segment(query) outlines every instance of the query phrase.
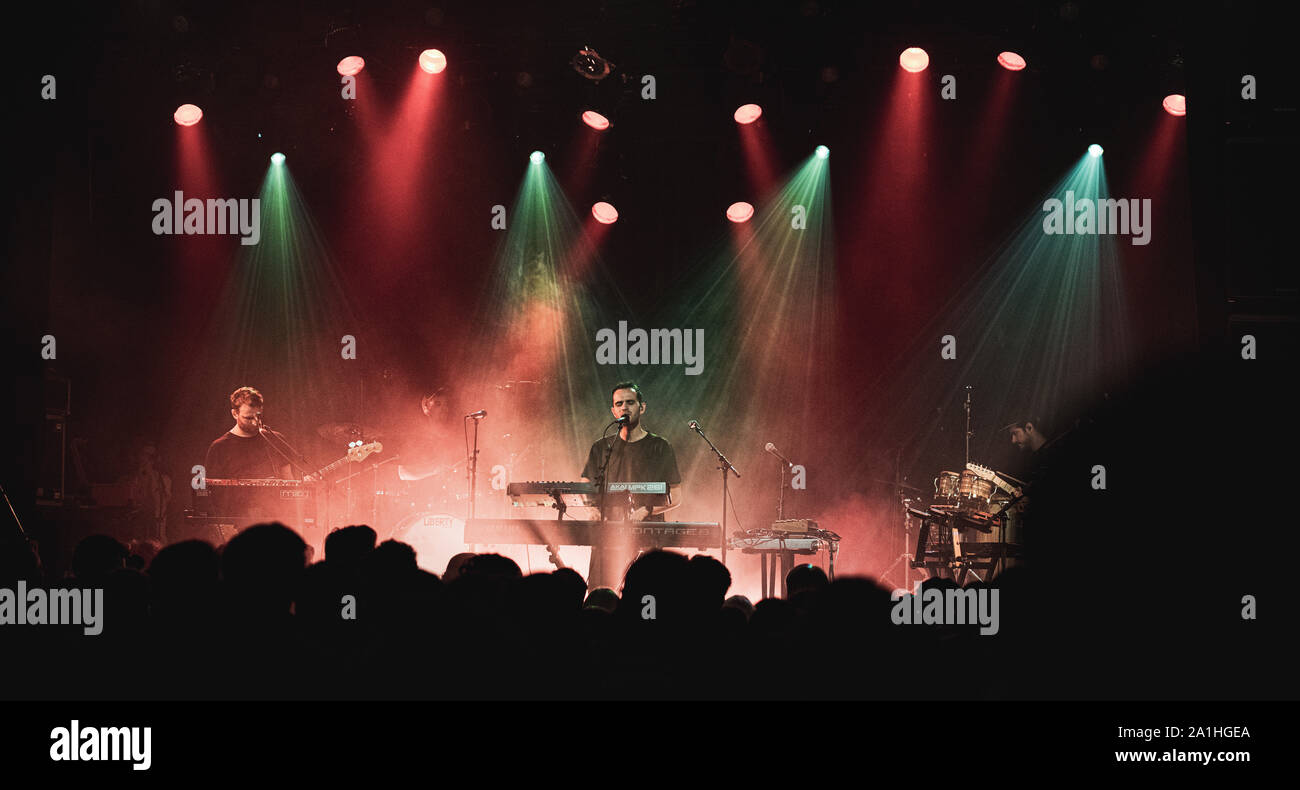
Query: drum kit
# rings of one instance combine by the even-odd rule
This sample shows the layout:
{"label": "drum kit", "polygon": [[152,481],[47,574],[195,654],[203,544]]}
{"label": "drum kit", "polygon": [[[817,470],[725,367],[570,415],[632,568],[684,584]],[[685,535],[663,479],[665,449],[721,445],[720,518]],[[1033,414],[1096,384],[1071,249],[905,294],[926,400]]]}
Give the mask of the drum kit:
{"label": "drum kit", "polygon": [[[413,546],[420,568],[441,575],[452,556],[467,551],[492,552],[510,556],[527,571],[529,556],[514,556],[522,547],[468,546],[464,541],[464,528],[469,509],[466,457],[449,464],[418,464],[395,454],[382,459],[375,458],[332,483],[339,503],[331,511],[329,529],[355,524],[368,524],[376,530],[379,541],[394,539]],[[514,477],[517,465],[526,461],[531,447],[517,448],[515,437],[507,433],[493,439],[479,455],[475,514],[482,519],[507,516],[511,507],[504,488]],[[318,426],[317,434],[332,443],[345,444],[379,438],[379,428],[345,421]],[[526,386],[537,382],[512,382],[492,388],[507,397],[526,390]],[[443,407],[442,390],[421,400],[421,407],[427,417],[435,404]],[[496,413],[514,413],[494,401]]]}
{"label": "drum kit", "polygon": [[969,571],[987,571],[991,574],[1010,564],[1019,553],[1021,498],[1020,491],[997,473],[976,464],[967,464],[968,468],[961,472],[942,470],[934,481],[934,494],[928,504],[906,496],[903,500],[909,535],[912,522],[919,522],[920,528],[915,555],[909,555],[912,567],[928,569],[932,575],[964,574]]}
{"label": "drum kit", "polygon": [[911,587],[910,570],[916,569],[931,576],[951,576],[963,581],[968,573],[992,575],[1011,564],[1020,555],[1023,482],[970,461],[971,387],[966,387],[966,468],[961,471],[942,470],[934,479],[932,496],[926,502],[920,489],[894,482],[903,507],[905,544],[903,552],[888,573],[901,562],[905,567],[905,587]]}

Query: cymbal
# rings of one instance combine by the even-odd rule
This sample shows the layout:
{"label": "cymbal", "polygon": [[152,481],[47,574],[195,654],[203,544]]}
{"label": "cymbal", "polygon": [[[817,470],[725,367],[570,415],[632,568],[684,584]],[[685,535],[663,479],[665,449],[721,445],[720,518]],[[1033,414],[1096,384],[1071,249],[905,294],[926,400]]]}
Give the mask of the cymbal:
{"label": "cymbal", "polygon": [[364,426],[354,423],[342,422],[340,423],[330,423],[319,426],[316,431],[322,438],[342,443],[365,439],[373,440],[380,437],[378,431],[371,426]]}

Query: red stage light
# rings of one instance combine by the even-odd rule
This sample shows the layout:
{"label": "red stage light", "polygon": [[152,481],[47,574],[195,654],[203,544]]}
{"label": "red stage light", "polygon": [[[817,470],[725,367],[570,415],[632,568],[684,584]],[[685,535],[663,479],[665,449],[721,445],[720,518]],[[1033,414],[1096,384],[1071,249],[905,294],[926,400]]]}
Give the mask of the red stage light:
{"label": "red stage light", "polygon": [[1026,68],[1026,62],[1024,58],[1015,52],[1005,51],[998,55],[997,62],[1004,68],[1011,71],[1018,71]]}
{"label": "red stage light", "polygon": [[1185,96],[1180,94],[1172,94],[1164,98],[1162,103],[1163,109],[1171,115],[1180,117],[1186,115],[1186,103]]}
{"label": "red stage light", "polygon": [[177,108],[173,116],[174,120],[178,125],[185,126],[192,126],[198,123],[204,114],[198,106],[191,104],[183,104]]}
{"label": "red stage light", "polygon": [[762,110],[760,106],[756,104],[746,104],[739,107],[735,112],[733,116],[736,122],[743,124],[748,124],[757,120],[762,114]]}
{"label": "red stage light", "polygon": [[353,76],[357,74],[364,68],[365,64],[364,59],[358,56],[348,56],[339,61],[337,68],[339,74],[345,76]]}
{"label": "red stage light", "polygon": [[618,212],[610,203],[601,201],[594,204],[592,208],[592,216],[599,222],[603,224],[612,224],[618,220]]}
{"label": "red stage light", "polygon": [[902,52],[899,59],[901,67],[906,71],[913,73],[921,72],[927,68],[929,61],[929,56],[924,50],[918,47],[910,47]]}
{"label": "red stage light", "polygon": [[447,62],[446,56],[437,49],[429,49],[422,52],[419,58],[420,67],[426,72],[432,74],[436,74],[441,72],[446,68]]}
{"label": "red stage light", "polygon": [[602,115],[594,111],[588,110],[582,113],[581,119],[585,124],[594,129],[600,131],[607,130],[610,126],[610,121]]}
{"label": "red stage light", "polygon": [[748,202],[739,201],[732,204],[727,210],[726,215],[728,219],[734,223],[743,223],[748,221],[754,215],[754,207]]}

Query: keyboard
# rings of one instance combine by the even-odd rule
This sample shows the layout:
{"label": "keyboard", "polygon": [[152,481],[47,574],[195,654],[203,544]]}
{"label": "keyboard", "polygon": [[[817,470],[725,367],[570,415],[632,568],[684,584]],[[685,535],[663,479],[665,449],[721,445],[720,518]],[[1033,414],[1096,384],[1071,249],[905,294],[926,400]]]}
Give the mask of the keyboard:
{"label": "keyboard", "polygon": [[[515,506],[553,506],[558,496],[567,507],[599,507],[598,489],[595,483],[588,482],[546,481],[523,481],[507,484],[507,495]],[[606,493],[653,494],[664,495],[669,491],[665,482],[613,482],[606,486]]]}
{"label": "keyboard", "polygon": [[300,531],[314,529],[318,513],[318,484],[272,478],[206,478],[204,488],[192,489],[191,515],[238,521],[241,525],[236,531],[251,523],[278,521]]}
{"label": "keyboard", "polygon": [[544,519],[475,519],[465,522],[464,542],[468,544],[500,544],[578,546],[629,545],[641,548],[688,548],[705,549],[721,547],[722,532],[719,523],[693,522],[645,522],[591,521]]}

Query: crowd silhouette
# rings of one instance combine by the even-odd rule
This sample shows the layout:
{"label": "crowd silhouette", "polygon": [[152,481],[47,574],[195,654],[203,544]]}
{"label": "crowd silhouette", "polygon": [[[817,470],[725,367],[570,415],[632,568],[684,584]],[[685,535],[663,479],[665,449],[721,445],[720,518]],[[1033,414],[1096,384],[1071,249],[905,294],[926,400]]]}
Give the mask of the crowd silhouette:
{"label": "crowd silhouette", "polygon": [[[819,567],[801,564],[788,575],[788,596],[754,603],[730,592],[731,574],[717,559],[668,551],[645,552],[627,568],[621,590],[593,589],[571,568],[525,575],[513,560],[496,554],[459,554],[441,576],[420,569],[412,546],[393,540],[378,542],[375,529],[358,524],[329,534],[322,559],[310,563],[308,545],[286,525],[271,523],[249,527],[220,548],[196,539],[159,547],[155,543],[124,544],[107,535],[91,535],[77,546],[66,579],[46,579],[34,546],[15,535],[4,553],[3,585],[104,589],[104,631],[91,637],[74,625],[18,629],[7,657],[12,672],[9,698],[144,699],[403,699],[800,698],[954,696],[976,699],[1011,691],[993,674],[958,688],[936,683],[949,662],[971,661],[990,650],[974,626],[898,627],[891,620],[891,591],[868,578],[829,579]],[[919,685],[900,684],[897,666],[907,666]],[[952,587],[953,581],[935,579],[928,586]]]}

